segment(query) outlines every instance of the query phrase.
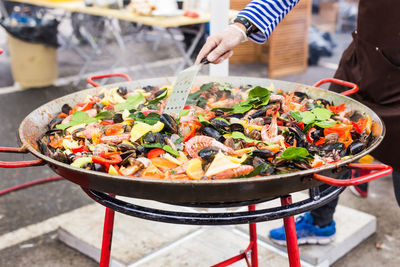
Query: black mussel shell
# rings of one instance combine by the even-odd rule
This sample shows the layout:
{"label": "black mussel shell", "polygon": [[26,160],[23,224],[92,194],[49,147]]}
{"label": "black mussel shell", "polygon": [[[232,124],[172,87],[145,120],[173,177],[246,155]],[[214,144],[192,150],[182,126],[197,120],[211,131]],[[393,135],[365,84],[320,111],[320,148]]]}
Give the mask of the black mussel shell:
{"label": "black mussel shell", "polygon": [[124,96],[128,93],[127,88],[126,86],[121,86],[117,89],[117,93],[122,96]]}
{"label": "black mussel shell", "polygon": [[61,109],[62,112],[68,115],[69,115],[69,113],[72,109],[68,104],[64,104]]}
{"label": "black mussel shell", "polygon": [[85,130],[85,128],[78,128],[80,129],[76,129],[72,134],[73,139],[76,140],[83,140],[84,142],[85,138],[85,137],[78,136],[78,132],[79,133]]}
{"label": "black mussel shell", "polygon": [[220,142],[224,142],[225,140],[225,138],[215,129],[211,127],[204,127],[202,131],[203,133],[204,134],[208,136],[212,137],[218,141]]}
{"label": "black mussel shell", "polygon": [[325,99],[319,99],[315,100],[316,103],[320,102],[321,104],[325,106],[330,105],[328,106],[333,106],[333,104],[327,100]]}
{"label": "black mussel shell", "polygon": [[160,144],[162,145],[166,145],[165,138],[165,136],[159,132],[158,131],[155,135],[155,142]]}
{"label": "black mussel shell", "polygon": [[175,133],[176,134],[178,130],[178,127],[176,121],[169,115],[165,113],[164,113],[160,116],[160,120],[163,124],[164,122],[164,130],[167,132],[171,133]]}
{"label": "black mussel shell", "polygon": [[319,154],[319,148],[317,146],[313,145],[309,145],[307,148],[307,150],[308,150],[310,154],[315,155],[315,154]]}
{"label": "black mussel shell", "polygon": [[60,124],[63,120],[64,119],[60,117],[56,117],[54,118],[50,121],[48,125],[49,129],[52,129],[56,127],[56,125]]}
{"label": "black mussel shell", "polygon": [[121,143],[117,145],[118,149],[123,152],[130,150],[134,150],[136,148],[133,145],[125,143]]}
{"label": "black mussel shell", "polygon": [[263,166],[260,172],[260,175],[272,175],[275,171],[275,169],[265,160],[259,157],[255,157],[253,160],[252,164],[256,169],[261,163]]}
{"label": "black mussel shell", "polygon": [[244,114],[240,113],[234,113],[226,115],[226,117],[231,118],[235,118],[240,119],[244,117]]}
{"label": "black mussel shell", "polygon": [[60,129],[55,128],[51,129],[47,131],[46,131],[44,135],[47,136],[58,134],[62,134],[63,130],[61,129]]}
{"label": "black mussel shell", "polygon": [[317,129],[311,133],[311,137],[314,141],[315,142],[319,140],[324,134],[324,133],[323,129],[317,128],[319,129]]}
{"label": "black mussel shell", "polygon": [[258,157],[263,159],[267,159],[272,157],[276,154],[274,153],[270,150],[266,149],[260,149],[252,151],[252,154],[254,157]]}
{"label": "black mussel shell", "polygon": [[136,155],[139,156],[144,155],[146,151],[146,150],[147,149],[142,146],[138,146],[136,149]]}
{"label": "black mussel shell", "polygon": [[215,147],[206,147],[199,151],[198,154],[203,160],[208,161],[212,161],[217,153],[219,152],[219,149]]}
{"label": "black mussel shell", "polygon": [[104,107],[104,105],[102,103],[98,102],[94,104],[94,107],[98,113],[102,112],[102,110]]}
{"label": "black mussel shell", "polygon": [[106,169],[104,165],[96,163],[94,163],[93,168],[93,170],[101,172],[106,172]]}
{"label": "black mussel shell", "polygon": [[90,170],[94,168],[94,163],[87,162],[83,164],[82,167],[84,169]]}
{"label": "black mussel shell", "polygon": [[345,150],[346,149],[344,144],[339,142],[335,142],[337,143],[331,143],[322,145],[321,148],[322,151],[326,151],[326,152],[335,150],[340,152]]}
{"label": "black mussel shell", "polygon": [[147,92],[150,92],[156,87],[152,86],[149,85],[142,88]]}
{"label": "black mussel shell", "polygon": [[307,94],[305,93],[296,91],[294,94],[294,95],[298,97],[302,100],[306,98],[309,98]]}
{"label": "black mussel shell", "polygon": [[242,133],[244,132],[244,128],[243,125],[242,125],[238,123],[235,123],[230,125],[230,129],[233,133],[235,131],[239,132],[243,132]]}
{"label": "black mussel shell", "polygon": [[365,143],[364,143],[360,141],[354,141],[348,146],[347,150],[347,154],[354,155],[355,155],[361,152],[365,149],[366,146]]}
{"label": "black mussel shell", "polygon": [[155,91],[154,98],[155,98],[162,94],[166,91],[168,90],[166,89],[162,89],[158,90],[156,93]]}
{"label": "black mussel shell", "polygon": [[256,118],[261,117],[265,117],[266,115],[266,109],[262,109],[257,111],[252,115],[249,117],[253,119]]}
{"label": "black mussel shell", "polygon": [[229,128],[229,124],[226,122],[222,120],[218,119],[215,119],[211,121],[211,125],[217,130],[225,131]]}
{"label": "black mussel shell", "polygon": [[124,121],[121,113],[116,113],[113,117],[113,122],[116,123],[120,123]]}
{"label": "black mussel shell", "polygon": [[359,140],[361,138],[361,134],[358,132],[354,130],[351,131],[351,136],[353,140]]}
{"label": "black mussel shell", "polygon": [[304,146],[307,141],[306,136],[302,130],[298,127],[295,125],[292,127],[290,127],[288,128],[290,133],[293,134],[293,135],[297,141],[298,146],[300,147],[304,147]]}
{"label": "black mussel shell", "polygon": [[215,114],[215,116],[222,116],[226,113],[222,110],[220,109],[217,109],[213,110]]}
{"label": "black mussel shell", "polygon": [[144,138],[143,141],[146,143],[155,143],[156,141],[156,137],[154,133],[153,132],[149,132]]}
{"label": "black mussel shell", "polygon": [[64,163],[69,164],[72,162],[70,157],[63,153],[58,151],[56,151],[52,156],[52,158],[56,160]]}

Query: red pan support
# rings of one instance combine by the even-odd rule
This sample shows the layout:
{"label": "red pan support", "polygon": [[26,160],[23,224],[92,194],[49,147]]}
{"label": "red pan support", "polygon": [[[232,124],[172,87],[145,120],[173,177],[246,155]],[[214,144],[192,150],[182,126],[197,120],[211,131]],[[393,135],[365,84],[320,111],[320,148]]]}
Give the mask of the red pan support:
{"label": "red pan support", "polygon": [[[45,165],[45,162],[42,160],[34,160],[30,161],[10,162],[0,161],[0,167],[3,168],[18,168],[29,167]],[[7,153],[23,153],[25,154],[29,152],[23,147],[18,148],[12,147],[0,147],[0,152]]]}
{"label": "red pan support", "polygon": [[122,77],[126,79],[127,81],[131,81],[130,77],[126,74],[122,73],[113,73],[109,74],[101,75],[89,77],[87,80],[88,83],[95,87],[100,87],[101,85],[95,82],[94,81],[94,80],[99,79],[101,79],[113,77]]}
{"label": "red pan support", "polygon": [[328,79],[323,79],[318,82],[314,85],[314,87],[318,87],[323,84],[328,83],[334,83],[340,85],[342,85],[347,87],[351,87],[351,89],[343,92],[340,94],[347,96],[356,93],[359,89],[358,85],[357,85],[354,83],[349,82],[333,78],[326,78]]}

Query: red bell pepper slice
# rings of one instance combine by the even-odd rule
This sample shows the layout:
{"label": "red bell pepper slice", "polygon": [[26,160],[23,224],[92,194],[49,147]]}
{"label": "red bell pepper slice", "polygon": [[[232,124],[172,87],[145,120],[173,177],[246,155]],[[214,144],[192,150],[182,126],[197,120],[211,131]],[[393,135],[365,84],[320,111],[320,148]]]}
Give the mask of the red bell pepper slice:
{"label": "red bell pepper slice", "polygon": [[62,112],[58,114],[57,117],[64,118],[68,117],[68,114],[66,114]]}
{"label": "red bell pepper slice", "polygon": [[196,127],[192,127],[190,132],[183,138],[183,142],[187,142],[189,140],[193,137],[194,137],[196,131]]}
{"label": "red bell pepper slice", "polygon": [[301,120],[301,122],[298,122],[297,125],[301,130],[304,130],[304,124]]}
{"label": "red bell pepper slice", "polygon": [[104,120],[99,123],[101,125],[111,125],[115,123],[111,120]]}
{"label": "red bell pepper slice", "polygon": [[314,140],[311,135],[312,135],[313,132],[317,130],[315,128],[311,128],[307,133],[306,137],[308,141],[312,144],[314,141]]}
{"label": "red bell pepper slice", "polygon": [[87,111],[91,109],[96,102],[92,101],[91,101],[87,103],[85,103],[87,104],[83,106],[80,110],[81,111]]}
{"label": "red bell pepper slice", "polygon": [[70,150],[74,153],[90,152],[87,146],[83,145],[82,145],[77,148],[73,148]]}
{"label": "red bell pepper slice", "polygon": [[165,152],[163,149],[159,148],[155,148],[151,150],[147,153],[147,158],[152,159],[150,158],[155,158],[161,155],[162,154],[166,153]]}
{"label": "red bell pepper slice", "polygon": [[334,113],[337,114],[345,110],[346,108],[345,104],[343,102],[343,104],[336,106],[329,106],[328,109]]}
{"label": "red bell pepper slice", "polygon": [[92,156],[92,161],[95,163],[106,165],[106,166],[113,165],[120,163],[122,160],[121,156],[120,156],[119,152],[107,153],[103,152],[101,152],[99,156]]}

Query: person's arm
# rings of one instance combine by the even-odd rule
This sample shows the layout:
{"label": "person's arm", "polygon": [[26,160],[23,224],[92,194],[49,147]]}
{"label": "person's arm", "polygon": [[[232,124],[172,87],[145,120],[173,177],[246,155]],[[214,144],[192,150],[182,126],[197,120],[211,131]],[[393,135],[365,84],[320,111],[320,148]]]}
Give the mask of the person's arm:
{"label": "person's arm", "polygon": [[253,0],[241,11],[240,11],[238,15],[248,20],[252,25],[253,30],[256,29],[256,31],[249,34],[245,26],[237,22],[223,31],[213,36],[208,37],[207,41],[197,56],[196,63],[199,63],[203,58],[207,56],[208,61],[217,64],[233,55],[232,49],[234,48],[242,42],[247,40],[246,35],[248,35],[251,40],[258,43],[263,43],[267,40],[274,29],[277,25],[292,8],[297,4],[299,0]]}

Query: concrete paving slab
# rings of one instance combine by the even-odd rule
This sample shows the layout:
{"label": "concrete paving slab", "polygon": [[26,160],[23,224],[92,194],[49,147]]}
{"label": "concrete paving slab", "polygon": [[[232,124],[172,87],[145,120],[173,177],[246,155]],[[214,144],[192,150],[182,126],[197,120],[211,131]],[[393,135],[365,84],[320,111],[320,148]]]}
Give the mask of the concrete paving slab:
{"label": "concrete paving slab", "polygon": [[[303,261],[315,266],[327,263],[332,264],[342,257],[368,237],[376,232],[377,223],[376,221],[376,217],[367,213],[340,205],[338,205],[334,216],[337,231],[335,241],[327,245],[304,245],[300,246],[300,256]],[[257,224],[257,227],[259,239],[267,243],[284,252],[286,252],[286,247],[280,246],[275,244],[268,239],[268,234],[271,229],[282,226],[283,222],[282,220],[276,220],[274,221],[261,223]],[[257,204],[257,209],[267,208],[280,205],[279,199],[267,203],[258,205]],[[293,196],[293,203],[301,200],[307,198],[307,194],[301,193],[295,193]],[[244,226],[238,226],[238,228],[246,232],[248,229]]]}
{"label": "concrete paving slab", "polygon": [[[112,250],[113,266],[123,266],[128,265],[164,247],[197,230],[200,227],[192,226],[178,225],[154,222],[131,217],[116,212],[114,228]],[[105,208],[97,204],[87,206],[76,220],[67,221],[60,225],[59,234],[59,238],[68,245],[78,250],[99,262],[100,254]],[[177,210],[175,206],[160,203],[152,201],[140,200],[135,200],[135,204],[146,206],[150,204],[152,208],[169,209]],[[178,208],[178,210],[185,210],[185,208]]]}

